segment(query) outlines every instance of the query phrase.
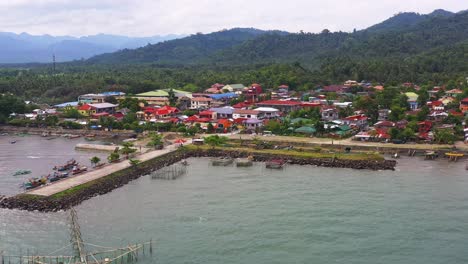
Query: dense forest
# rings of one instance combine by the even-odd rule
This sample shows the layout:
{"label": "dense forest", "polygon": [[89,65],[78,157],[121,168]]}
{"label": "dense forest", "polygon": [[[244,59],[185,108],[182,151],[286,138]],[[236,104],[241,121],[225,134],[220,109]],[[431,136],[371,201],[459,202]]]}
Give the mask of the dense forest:
{"label": "dense forest", "polygon": [[256,82],[268,87],[274,87],[286,83],[293,89],[305,91],[324,85],[342,82],[347,79],[366,80],[391,86],[406,82],[431,85],[462,82],[468,75],[468,11],[455,14],[440,10],[428,15],[402,13],[366,30],[349,33],[324,31],[319,34],[303,33],[291,33],[240,28],[207,34],[198,34],[145,47],[97,56],[88,60],[57,64],[55,68],[50,64],[13,65],[0,69],[0,93],[13,93],[25,99],[38,102],[57,103],[75,99],[79,94],[115,90],[133,94],[161,88],[176,88],[199,92],[214,83],[242,83],[246,85]]}

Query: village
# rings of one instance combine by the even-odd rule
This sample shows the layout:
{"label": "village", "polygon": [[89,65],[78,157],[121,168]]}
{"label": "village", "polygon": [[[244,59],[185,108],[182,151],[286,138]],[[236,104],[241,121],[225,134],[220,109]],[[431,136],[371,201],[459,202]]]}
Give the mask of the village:
{"label": "village", "polygon": [[42,127],[62,127],[66,129],[80,129],[113,131],[122,130],[133,130],[138,133],[148,130],[179,132],[192,136],[198,133],[237,133],[269,136],[280,135],[303,137],[317,137],[339,139],[350,138],[354,140],[401,144],[408,142],[451,144],[468,138],[466,119],[468,111],[468,97],[464,98],[464,90],[457,88],[449,89],[444,86],[436,86],[429,90],[412,83],[405,83],[397,87],[385,87],[364,81],[360,82],[349,80],[342,84],[322,86],[308,92],[297,92],[284,85],[267,89],[256,83],[246,86],[242,84],[214,84],[198,94],[175,89],[163,89],[131,95],[116,91],[80,95],[75,102],[65,102],[54,106],[40,105],[32,113],[22,114],[11,113],[8,124],[15,126]]}

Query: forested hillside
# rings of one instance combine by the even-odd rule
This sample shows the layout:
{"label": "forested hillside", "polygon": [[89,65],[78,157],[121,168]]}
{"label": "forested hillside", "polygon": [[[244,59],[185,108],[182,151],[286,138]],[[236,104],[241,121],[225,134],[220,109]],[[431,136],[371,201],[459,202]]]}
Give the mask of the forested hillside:
{"label": "forested hillside", "polygon": [[468,12],[452,14],[440,10],[430,15],[425,15],[421,21],[408,24],[394,23],[401,14],[381,23],[380,29],[361,30],[351,33],[323,31],[319,34],[302,33],[292,34],[276,31],[264,31],[252,29],[235,29],[206,34],[198,34],[133,50],[129,50],[97,56],[87,61],[57,64],[54,72],[52,65],[18,65],[0,70],[0,93],[10,92],[31,100],[53,103],[76,99],[79,94],[111,90],[117,90],[129,93],[137,93],[162,88],[177,88],[192,91],[202,91],[214,83],[260,83],[266,87],[274,87],[284,83],[297,90],[307,90],[322,85],[342,82],[347,79],[364,80],[392,85],[410,82],[421,84],[451,84],[450,88],[465,80],[468,75]]}

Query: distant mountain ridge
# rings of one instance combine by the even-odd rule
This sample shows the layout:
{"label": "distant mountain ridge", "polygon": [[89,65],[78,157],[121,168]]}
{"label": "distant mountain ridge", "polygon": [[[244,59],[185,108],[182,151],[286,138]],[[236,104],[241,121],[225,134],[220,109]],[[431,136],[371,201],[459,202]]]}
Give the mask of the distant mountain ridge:
{"label": "distant mountain ridge", "polygon": [[82,37],[62,36],[40,35],[31,35],[27,33],[18,34],[7,32],[0,32],[0,63],[20,63],[43,62],[51,62],[53,54],[55,54],[56,60],[60,62],[84,59],[100,54],[128,48],[137,48],[149,44],[160,43],[158,42],[184,37],[185,35],[173,35],[145,37],[129,37],[116,35],[100,34]]}
{"label": "distant mountain ridge", "polygon": [[364,30],[371,32],[375,32],[388,30],[392,30],[396,31],[399,30],[403,30],[407,27],[413,26],[417,24],[428,20],[432,18],[439,17],[443,17],[447,18],[455,15],[455,13],[441,9],[438,9],[429,14],[421,14],[413,12],[405,12],[399,13],[388,19],[382,22],[372,26]]}

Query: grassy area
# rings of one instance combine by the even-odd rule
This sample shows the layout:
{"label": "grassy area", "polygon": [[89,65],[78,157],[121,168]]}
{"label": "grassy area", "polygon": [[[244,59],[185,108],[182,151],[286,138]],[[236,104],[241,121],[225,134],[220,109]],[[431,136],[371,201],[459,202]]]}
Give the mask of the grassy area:
{"label": "grassy area", "polygon": [[197,146],[191,145],[186,147],[189,150],[195,151],[200,150],[208,150],[213,149],[220,150],[241,152],[245,152],[253,154],[272,154],[280,156],[285,156],[303,158],[325,159],[336,158],[346,160],[384,160],[383,156],[377,153],[371,152],[363,153],[365,152],[353,153],[344,153],[316,151],[305,150],[303,151],[294,150],[274,149],[257,149],[237,146],[225,147],[213,147],[206,145]]}

